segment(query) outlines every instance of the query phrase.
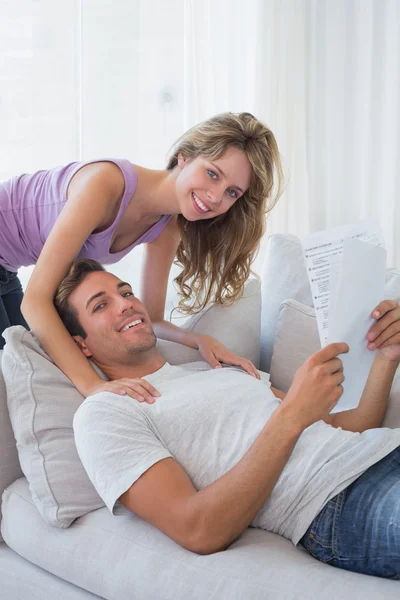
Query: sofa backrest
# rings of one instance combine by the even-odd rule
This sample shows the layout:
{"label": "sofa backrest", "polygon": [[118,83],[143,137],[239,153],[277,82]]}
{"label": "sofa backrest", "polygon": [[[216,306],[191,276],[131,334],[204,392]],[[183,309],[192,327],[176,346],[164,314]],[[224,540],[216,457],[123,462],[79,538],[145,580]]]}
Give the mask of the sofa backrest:
{"label": "sofa backrest", "polygon": [[[1,497],[5,488],[17,479],[23,475],[20,465],[17,452],[15,439],[11,425],[8,411],[5,385],[2,373],[1,364],[3,351],[0,351],[0,523],[1,521]],[[0,542],[3,541],[0,534]]]}

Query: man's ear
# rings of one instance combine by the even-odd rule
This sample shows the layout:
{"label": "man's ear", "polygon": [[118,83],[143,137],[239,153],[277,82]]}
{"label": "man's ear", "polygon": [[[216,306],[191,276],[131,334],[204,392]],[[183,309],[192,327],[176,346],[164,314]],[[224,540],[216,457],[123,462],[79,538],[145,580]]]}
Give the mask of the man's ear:
{"label": "man's ear", "polygon": [[75,342],[80,349],[87,358],[90,358],[92,355],[91,351],[90,351],[82,337],[77,335],[78,336],[72,336]]}
{"label": "man's ear", "polygon": [[182,169],[186,162],[187,162],[187,158],[180,152],[178,154],[177,160],[178,158],[178,166]]}

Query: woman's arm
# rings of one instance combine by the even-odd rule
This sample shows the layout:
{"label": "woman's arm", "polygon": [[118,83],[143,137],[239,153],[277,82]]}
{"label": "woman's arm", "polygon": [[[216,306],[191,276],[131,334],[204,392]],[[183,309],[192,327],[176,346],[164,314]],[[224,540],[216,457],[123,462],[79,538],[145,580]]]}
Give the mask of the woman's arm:
{"label": "woman's arm", "polygon": [[180,240],[180,234],[176,217],[172,217],[170,221],[159,236],[152,242],[145,245],[142,270],[140,298],[146,307],[155,333],[158,338],[176,342],[198,350],[205,361],[213,367],[221,367],[220,362],[239,366],[251,375],[260,378],[258,372],[252,362],[233,353],[217,340],[208,335],[204,335],[183,329],[165,320],[164,316],[169,275],[171,268]]}
{"label": "woman's arm", "polygon": [[286,393],[278,389],[271,386],[271,390],[275,396],[276,397],[281,400],[284,400],[286,395]]}
{"label": "woman's arm", "polygon": [[196,334],[185,330],[169,322],[164,319],[168,282],[171,268],[180,240],[180,234],[176,217],[174,215],[160,235],[152,242],[145,244],[142,264],[140,298],[146,307],[155,333],[158,338],[183,344],[197,350]]}
{"label": "woman's arm", "polygon": [[124,183],[122,174],[116,166],[110,163],[97,163],[82,168],[73,178],[69,186],[68,199],[43,248],[29,281],[21,307],[24,316],[45,350],[55,363],[67,376],[84,396],[88,396],[95,387],[104,382],[94,371],[64,326],[53,304],[53,299],[57,288],[88,237],[93,231],[104,226],[114,213],[116,205],[123,192]]}

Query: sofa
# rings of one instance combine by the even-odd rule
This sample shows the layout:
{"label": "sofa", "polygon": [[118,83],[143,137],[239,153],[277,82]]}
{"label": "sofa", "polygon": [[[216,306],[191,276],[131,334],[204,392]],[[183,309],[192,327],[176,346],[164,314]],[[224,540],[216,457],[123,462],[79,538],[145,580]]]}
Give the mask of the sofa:
{"label": "sofa", "polygon": [[[31,333],[18,327],[7,330],[5,348],[0,358],[4,377],[0,374],[0,492],[1,496],[0,600],[85,600],[100,598],[111,600],[254,600],[258,599],[279,600],[350,598],[356,600],[398,599],[400,592],[399,582],[347,572],[319,562],[287,540],[266,531],[249,528],[225,551],[206,556],[191,553],[142,520],[127,511],[120,516],[112,516],[92,491],[76,456],[71,457],[73,440],[72,413],[83,399],[46,356]],[[211,306],[185,322],[184,327],[215,336],[233,350],[250,359],[262,370],[270,374],[272,385],[286,391],[296,370],[308,356],[320,348],[310,290],[299,241],[290,235],[272,235],[269,239],[261,280],[249,279],[243,298],[230,307]],[[159,341],[159,347],[169,362],[176,364],[200,360],[197,352],[172,343]],[[400,380],[396,376],[384,425],[390,427],[400,427]],[[400,274],[393,270],[387,270],[385,297],[400,298]],[[38,484],[35,479],[45,472],[47,480]]]}

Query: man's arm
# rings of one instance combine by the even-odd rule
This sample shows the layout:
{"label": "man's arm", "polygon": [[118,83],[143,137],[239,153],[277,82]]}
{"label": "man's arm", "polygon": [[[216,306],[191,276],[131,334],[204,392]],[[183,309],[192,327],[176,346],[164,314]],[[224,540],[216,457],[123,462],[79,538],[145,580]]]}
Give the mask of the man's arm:
{"label": "man's arm", "polygon": [[134,513],[158,528],[188,550],[201,554],[207,554],[223,550],[244,531],[254,518],[271,492],[290,456],[302,429],[279,407],[272,416],[244,457],[229,471],[214,483],[199,491],[195,489],[189,477],[178,462],[169,457],[155,464],[148,470],[118,499]]}
{"label": "man's arm", "polygon": [[396,300],[384,300],[372,311],[371,315],[376,321],[365,337],[369,340],[368,349],[377,351],[359,404],[357,409],[341,412],[323,419],[334,426],[353,431],[360,432],[381,426],[384,417],[387,409],[389,395],[394,376],[400,361],[400,306]]}
{"label": "man's arm", "polygon": [[[358,432],[362,432],[368,429],[380,427],[386,413],[390,391],[395,373],[397,369],[397,365],[392,362],[389,362],[377,355],[374,360],[370,373],[359,404],[357,408],[325,416],[323,420],[334,427],[340,427],[344,430]],[[278,389],[271,386],[272,391],[276,397],[282,400],[285,398],[286,394]]]}
{"label": "man's arm", "polygon": [[294,383],[281,404],[277,408],[247,452],[238,463],[219,479],[198,492],[181,466],[171,458],[161,460],[148,469],[118,500],[130,510],[158,528],[187,549],[202,554],[208,554],[225,549],[252,522],[273,489],[293,450],[298,439],[304,429],[330,412],[342,393],[342,383],[341,361],[334,357],[348,350],[346,344],[331,344],[308,359],[295,375]]}
{"label": "man's arm", "polygon": [[387,409],[389,396],[394,376],[398,366],[395,362],[390,362],[377,353],[374,359],[359,405],[354,409],[336,413],[328,416],[323,420],[335,427],[341,427],[342,429],[357,432],[362,432],[368,429],[380,427],[384,418]]}

